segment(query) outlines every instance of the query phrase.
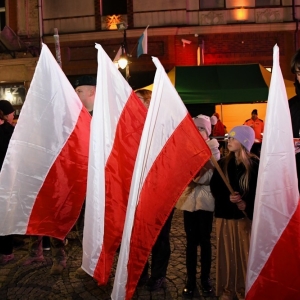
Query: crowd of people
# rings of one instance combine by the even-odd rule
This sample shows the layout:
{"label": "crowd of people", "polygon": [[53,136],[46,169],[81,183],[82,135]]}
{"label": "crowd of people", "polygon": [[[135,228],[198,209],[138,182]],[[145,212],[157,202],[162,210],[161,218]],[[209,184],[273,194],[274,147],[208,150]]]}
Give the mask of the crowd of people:
{"label": "crowd of people", "polygon": [[[176,208],[183,211],[184,227],[186,238],[186,284],[182,289],[182,295],[192,299],[197,281],[197,262],[200,261],[201,269],[199,278],[203,293],[210,294],[213,288],[210,278],[212,257],[211,242],[211,235],[214,218],[216,223],[217,250],[216,255],[216,280],[215,293],[223,300],[230,300],[236,298],[240,300],[245,298],[245,285],[250,238],[259,163],[260,151],[263,140],[262,135],[264,128],[264,121],[258,118],[258,112],[255,108],[251,114],[251,118],[245,121],[243,125],[236,126],[227,133],[227,129],[220,119],[220,115],[216,112],[210,117],[202,114],[192,119],[200,134],[206,142],[212,153],[212,157],[202,168],[186,189],[176,204]],[[164,283],[171,251],[169,237],[174,209],[163,227],[152,249],[151,263],[147,262],[140,278],[138,285],[145,285],[151,291],[159,289]],[[14,109],[8,100],[0,100],[0,171],[3,164],[8,145],[14,130],[13,122],[14,116]],[[297,95],[289,101],[294,138],[299,138],[300,126],[300,49],[292,59],[291,71],[296,75],[295,87]],[[74,88],[86,109],[92,114],[96,88],[96,79],[91,76],[81,76],[75,83]],[[61,274],[66,266],[67,259],[64,249],[66,241],[50,238],[53,263],[50,273],[55,276]],[[30,238],[29,254],[24,263],[26,265],[44,260],[43,253],[42,236],[35,236]],[[14,259],[13,248],[13,236],[0,236],[0,264],[5,264]],[[145,90],[138,90],[136,94],[148,110],[151,98],[151,91]],[[75,228],[82,240],[84,207]],[[300,153],[296,154],[297,171],[300,171]],[[87,274],[80,267],[75,273],[80,277]],[[201,250],[199,259],[198,257],[198,245]],[[217,137],[223,137],[218,143]],[[228,189],[229,184],[234,192]],[[221,151],[226,147],[226,153]],[[150,277],[148,273],[150,267]]]}

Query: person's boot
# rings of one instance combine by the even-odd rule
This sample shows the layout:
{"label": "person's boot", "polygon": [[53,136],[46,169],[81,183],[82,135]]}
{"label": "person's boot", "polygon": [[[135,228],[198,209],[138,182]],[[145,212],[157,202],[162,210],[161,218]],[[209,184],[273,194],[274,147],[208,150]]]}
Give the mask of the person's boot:
{"label": "person's boot", "polygon": [[182,292],[182,294],[184,297],[191,298],[193,297],[194,292],[196,285],[196,280],[194,279],[192,280],[188,279],[186,284]]}
{"label": "person's boot", "polygon": [[80,267],[76,270],[75,275],[75,277],[79,279],[83,279],[88,277],[90,275],[88,274]]}
{"label": "person's boot", "polygon": [[201,278],[201,285],[203,293],[211,293],[212,291],[212,287],[210,279],[209,278],[205,280],[202,280]]}
{"label": "person's boot", "polygon": [[155,291],[163,287],[164,287],[165,283],[165,277],[156,278],[152,277],[150,277],[146,285],[149,292],[150,291]]}
{"label": "person's boot", "polygon": [[59,261],[55,260],[54,259],[53,264],[50,271],[50,275],[61,275],[63,271],[66,267],[66,260],[63,260]]}
{"label": "person's boot", "polygon": [[4,265],[8,263],[8,262],[13,260],[14,259],[14,255],[13,253],[11,254],[6,255],[2,254],[0,256],[0,265]]}
{"label": "person's boot", "polygon": [[46,261],[45,260],[43,255],[33,256],[29,255],[29,257],[28,255],[23,263],[24,266],[33,264],[34,263]]}
{"label": "person's boot", "polygon": [[52,275],[60,275],[66,267],[66,263],[67,259],[64,248],[65,246],[65,240],[60,240],[55,238],[51,238],[50,240],[51,244],[51,249],[53,264],[51,268],[50,273]]}
{"label": "person's boot", "polygon": [[32,236],[30,237],[29,254],[23,263],[24,266],[29,265],[30,265],[33,263],[39,262],[43,262],[45,260],[43,255],[42,242],[42,237]]}
{"label": "person's boot", "polygon": [[141,275],[138,282],[137,286],[139,287],[143,286],[147,283],[149,279],[148,272],[148,270],[149,266],[148,261],[145,265]]}

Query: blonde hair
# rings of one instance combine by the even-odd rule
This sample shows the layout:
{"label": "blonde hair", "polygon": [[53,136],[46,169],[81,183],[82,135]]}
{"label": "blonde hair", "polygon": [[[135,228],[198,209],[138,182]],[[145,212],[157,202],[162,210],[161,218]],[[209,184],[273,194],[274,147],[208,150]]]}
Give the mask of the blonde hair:
{"label": "blonde hair", "polygon": [[228,169],[228,165],[230,160],[235,159],[239,165],[239,162],[243,164],[245,168],[245,172],[242,175],[239,180],[239,184],[244,193],[245,194],[241,195],[243,197],[249,190],[249,184],[250,176],[252,165],[253,163],[252,158],[258,158],[257,156],[251,153],[241,144],[240,143],[240,148],[237,153],[237,155],[235,155],[235,153],[230,151],[225,158],[224,168],[224,172],[225,176],[229,183]]}

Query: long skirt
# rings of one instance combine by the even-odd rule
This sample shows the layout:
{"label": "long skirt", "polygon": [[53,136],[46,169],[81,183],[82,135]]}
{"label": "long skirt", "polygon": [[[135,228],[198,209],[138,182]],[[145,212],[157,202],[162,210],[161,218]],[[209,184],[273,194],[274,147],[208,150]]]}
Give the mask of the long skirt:
{"label": "long skirt", "polygon": [[244,299],[245,295],[245,287],[247,264],[249,251],[250,241],[251,222],[248,218],[238,219],[239,220],[231,219],[229,220],[220,218],[216,218],[217,253],[216,260],[216,295],[224,298],[222,299],[233,299],[235,295],[240,299]]}

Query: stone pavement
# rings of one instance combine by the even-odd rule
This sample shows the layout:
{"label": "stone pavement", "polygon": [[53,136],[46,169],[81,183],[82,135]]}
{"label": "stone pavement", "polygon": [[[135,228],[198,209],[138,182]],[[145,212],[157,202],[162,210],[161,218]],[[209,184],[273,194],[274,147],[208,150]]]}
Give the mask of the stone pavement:
{"label": "stone pavement", "polygon": [[[67,267],[60,276],[52,276],[49,274],[52,263],[51,258],[50,251],[44,251],[45,258],[45,262],[38,263],[28,266],[21,266],[27,253],[28,241],[28,237],[24,237],[25,244],[21,249],[14,250],[15,256],[14,261],[0,267],[0,300],[43,299],[57,299],[61,300],[82,299],[86,300],[93,299],[110,299],[113,284],[115,269],[112,270],[110,280],[107,286],[98,286],[95,280],[89,276],[84,279],[77,279],[75,276],[75,271],[81,264],[82,249],[79,240],[70,238],[67,248],[68,259],[67,263]],[[185,235],[183,225],[183,215],[182,211],[176,210],[173,219],[171,233],[171,250],[172,252],[168,268],[166,282],[165,286],[157,291],[153,292],[149,292],[143,287],[138,287],[132,299],[143,299],[160,300],[183,299],[181,294],[186,280],[185,255]],[[215,258],[216,254],[215,239],[215,225],[212,233],[213,250],[213,258],[211,275],[213,286],[215,283]],[[213,293],[208,296],[204,296],[199,286],[194,295],[194,299],[217,300]]]}

